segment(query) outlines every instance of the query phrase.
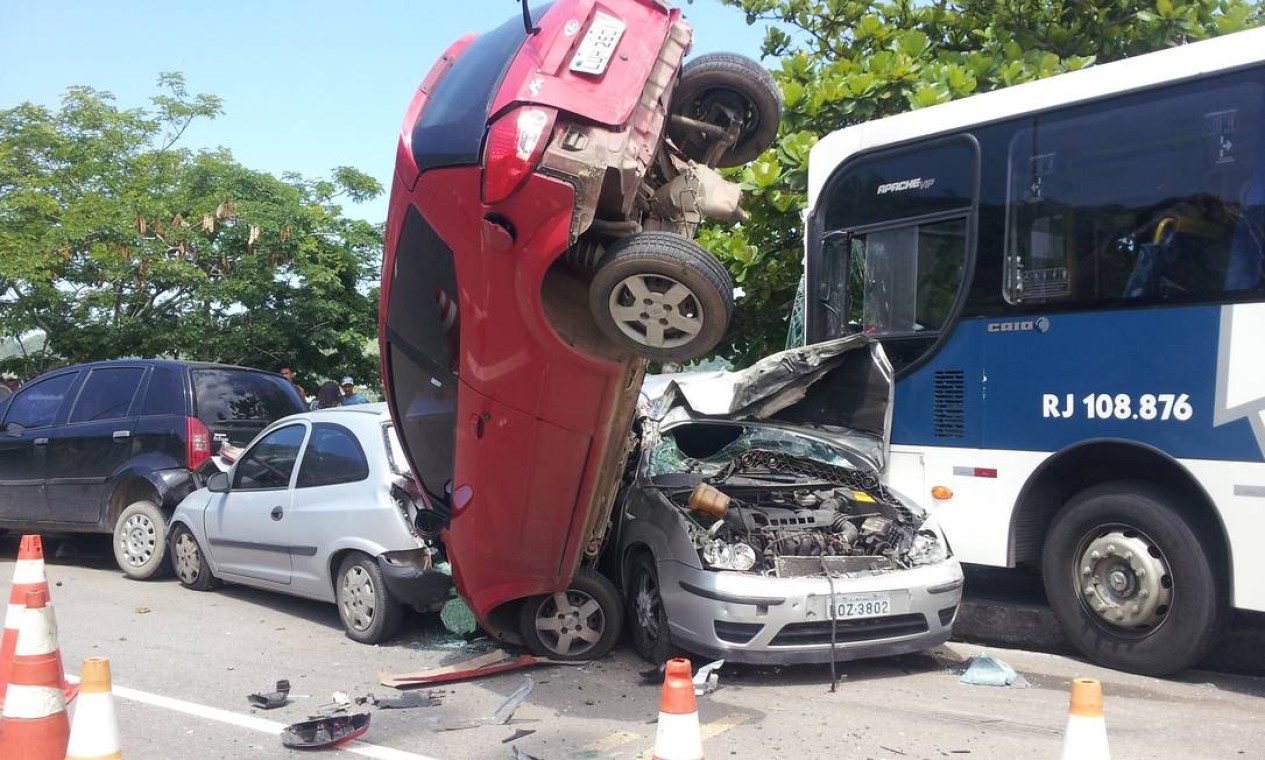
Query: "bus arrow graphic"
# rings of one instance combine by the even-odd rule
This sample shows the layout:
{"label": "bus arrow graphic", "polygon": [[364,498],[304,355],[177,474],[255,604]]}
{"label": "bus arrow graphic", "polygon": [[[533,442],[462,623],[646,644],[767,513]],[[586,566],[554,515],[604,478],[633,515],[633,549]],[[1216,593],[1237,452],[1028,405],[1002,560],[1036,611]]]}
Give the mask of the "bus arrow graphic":
{"label": "bus arrow graphic", "polygon": [[1261,452],[1265,456],[1265,353],[1260,349],[1265,343],[1265,303],[1222,306],[1218,347],[1216,399],[1213,421],[1214,426],[1220,426],[1245,417],[1249,418]]}

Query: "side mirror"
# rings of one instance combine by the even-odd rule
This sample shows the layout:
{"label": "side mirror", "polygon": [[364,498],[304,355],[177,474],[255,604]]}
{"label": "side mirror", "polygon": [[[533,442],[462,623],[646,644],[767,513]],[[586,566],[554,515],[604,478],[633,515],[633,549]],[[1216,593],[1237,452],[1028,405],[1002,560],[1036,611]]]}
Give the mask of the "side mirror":
{"label": "side mirror", "polygon": [[207,489],[211,492],[218,493],[224,493],[230,491],[230,485],[227,473],[221,472],[215,472],[207,479],[206,484]]}

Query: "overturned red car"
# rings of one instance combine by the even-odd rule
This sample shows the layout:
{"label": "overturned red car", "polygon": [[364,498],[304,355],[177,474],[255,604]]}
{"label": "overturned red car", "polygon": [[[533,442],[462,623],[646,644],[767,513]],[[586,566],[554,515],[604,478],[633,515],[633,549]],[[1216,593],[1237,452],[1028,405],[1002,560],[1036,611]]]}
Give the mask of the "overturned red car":
{"label": "overturned red car", "polygon": [[522,17],[453,43],[428,73],[407,111],[399,143],[386,234],[380,314],[381,355],[389,408],[453,569],[456,587],[488,631],[548,656],[585,660],[608,652],[619,633],[622,615],[618,590],[592,569],[609,528],[611,508],[627,459],[638,388],[648,361],[683,361],[706,354],[723,338],[732,308],[732,282],[719,262],[691,240],[702,220],[741,220],[740,190],[715,170],[752,160],[772,142],[778,127],[781,100],[769,73],[749,59],[729,54],[704,55],[684,63],[693,35],[681,12],[658,0],[560,0],[535,13],[524,1]]}

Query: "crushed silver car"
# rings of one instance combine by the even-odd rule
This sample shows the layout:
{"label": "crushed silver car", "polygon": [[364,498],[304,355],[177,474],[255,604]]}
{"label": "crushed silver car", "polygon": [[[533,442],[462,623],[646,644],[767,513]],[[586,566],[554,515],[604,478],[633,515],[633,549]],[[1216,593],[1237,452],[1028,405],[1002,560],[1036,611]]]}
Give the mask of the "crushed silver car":
{"label": "crushed silver car", "polygon": [[862,334],[774,355],[741,372],[692,373],[650,378],[644,386],[639,450],[624,487],[606,559],[606,570],[620,580],[636,651],[650,662],[663,662],[675,647],[733,662],[762,663],[822,662],[898,654],[933,647],[947,640],[960,602],[963,574],[940,530],[924,510],[883,485],[893,373],[880,345]]}

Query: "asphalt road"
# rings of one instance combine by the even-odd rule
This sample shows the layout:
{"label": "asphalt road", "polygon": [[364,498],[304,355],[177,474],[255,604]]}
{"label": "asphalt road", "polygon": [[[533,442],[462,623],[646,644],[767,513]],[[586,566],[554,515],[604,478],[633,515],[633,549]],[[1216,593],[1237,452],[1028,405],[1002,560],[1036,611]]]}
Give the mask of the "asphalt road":
{"label": "asphalt road", "polygon": [[[45,542],[65,667],[74,673],[85,656],[104,655],[111,658],[124,755],[130,760],[288,757],[277,736],[282,725],[303,719],[339,690],[354,696],[391,693],[377,683],[378,674],[419,671],[471,655],[470,648],[445,636],[434,619],[414,615],[397,641],[381,647],[362,646],[344,638],[334,607],[236,587],[202,594],[183,589],[173,580],[145,583],[128,581],[112,566],[105,541]],[[1265,739],[1265,679],[1192,670],[1171,681],[1121,674],[1061,656],[1002,649],[988,650],[1023,673],[1031,685],[1023,689],[964,685],[953,671],[980,646],[955,643],[924,654],[841,665],[839,686],[832,694],[826,667],[761,668],[728,666],[721,671],[721,689],[699,701],[707,757],[892,758],[1059,756],[1070,678],[1083,675],[1104,681],[1108,729],[1114,758],[1214,758],[1258,756]],[[643,677],[646,666],[624,648],[605,660],[583,666],[543,667],[445,687],[442,706],[399,711],[374,711],[370,730],[361,743],[323,756],[417,760],[421,758],[510,758],[511,744],[502,742],[518,731],[530,732],[512,744],[542,759],[638,757],[652,749],[660,685]],[[245,695],[268,689],[279,677],[291,680],[293,703],[268,713],[250,708]],[[537,684],[508,725],[458,726],[483,722],[528,676]],[[0,578],[11,578],[15,541],[0,542]]]}

